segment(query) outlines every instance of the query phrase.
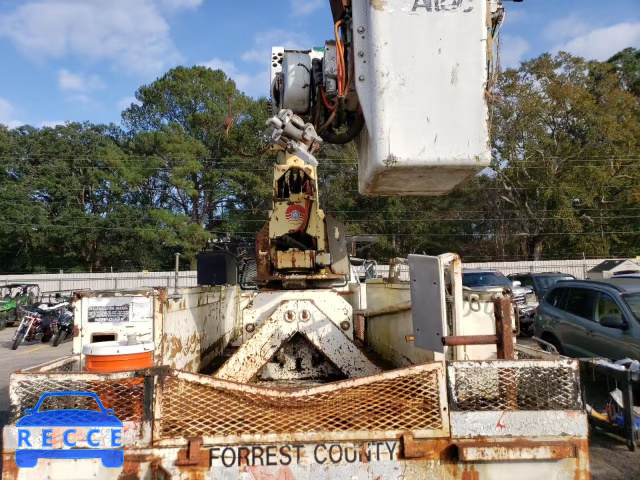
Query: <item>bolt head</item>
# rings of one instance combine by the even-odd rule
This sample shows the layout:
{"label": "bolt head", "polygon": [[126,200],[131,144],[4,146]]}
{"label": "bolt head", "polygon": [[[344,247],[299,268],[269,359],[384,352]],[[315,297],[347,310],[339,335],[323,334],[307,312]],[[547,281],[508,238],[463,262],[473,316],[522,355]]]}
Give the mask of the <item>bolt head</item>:
{"label": "bolt head", "polygon": [[363,81],[365,80],[365,76],[364,75],[360,75],[359,77],[359,81]]}
{"label": "bolt head", "polygon": [[250,323],[246,325],[245,330],[249,333],[251,333],[255,331],[255,324],[251,323]]}
{"label": "bolt head", "polygon": [[344,321],[340,323],[340,328],[341,326],[342,330],[347,331],[350,327],[350,322],[346,321]]}
{"label": "bolt head", "polygon": [[364,58],[364,53],[363,51],[359,51],[358,54],[358,56],[362,58],[363,56]]}
{"label": "bolt head", "polygon": [[285,316],[285,320],[288,322],[292,322],[295,320],[296,316],[295,312],[291,310],[290,310],[286,312]]}
{"label": "bolt head", "polygon": [[365,30],[363,26],[359,26],[361,27],[358,27],[357,32],[360,34],[364,33]]}

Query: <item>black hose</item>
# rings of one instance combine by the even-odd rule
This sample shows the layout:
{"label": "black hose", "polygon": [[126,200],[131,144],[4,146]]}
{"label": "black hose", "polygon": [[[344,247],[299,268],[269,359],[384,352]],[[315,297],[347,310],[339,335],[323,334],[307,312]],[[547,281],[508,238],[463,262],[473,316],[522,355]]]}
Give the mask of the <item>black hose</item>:
{"label": "black hose", "polygon": [[365,124],[364,114],[359,114],[349,126],[346,132],[337,135],[330,127],[319,135],[326,143],[338,145],[343,145],[352,141],[361,131]]}

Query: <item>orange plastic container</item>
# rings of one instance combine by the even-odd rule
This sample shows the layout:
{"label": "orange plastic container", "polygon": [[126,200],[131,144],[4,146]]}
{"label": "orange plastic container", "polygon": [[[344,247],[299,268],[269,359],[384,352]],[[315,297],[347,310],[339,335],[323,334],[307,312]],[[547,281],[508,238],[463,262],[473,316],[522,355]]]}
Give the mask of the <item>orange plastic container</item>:
{"label": "orange plastic container", "polygon": [[127,371],[148,368],[153,366],[153,344],[148,342],[129,345],[126,341],[112,341],[108,342],[101,342],[85,345],[82,352],[85,356],[85,367],[88,371],[98,373]]}

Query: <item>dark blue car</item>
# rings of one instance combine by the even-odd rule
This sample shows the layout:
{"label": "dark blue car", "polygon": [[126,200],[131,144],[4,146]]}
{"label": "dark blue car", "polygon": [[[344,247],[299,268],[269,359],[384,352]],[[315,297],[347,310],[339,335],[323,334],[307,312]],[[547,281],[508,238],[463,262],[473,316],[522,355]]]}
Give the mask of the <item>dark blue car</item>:
{"label": "dark blue car", "polygon": [[[16,463],[21,468],[35,467],[40,458],[59,459],[83,459],[100,458],[104,467],[117,468],[124,464],[124,452],[118,442],[113,440],[120,440],[123,424],[114,414],[114,410],[105,408],[96,394],[89,392],[67,391],[58,391],[43,394],[34,408],[25,410],[26,415],[16,422],[19,437],[18,448],[15,455]],[[94,443],[103,448],[75,448],[65,449],[44,448],[40,449],[20,448],[23,443],[30,446],[30,439],[20,438],[20,429],[25,427],[40,427],[44,429],[64,427],[70,427],[70,433],[75,427],[96,429],[93,432],[99,432],[98,428],[111,428],[116,429],[116,435],[112,432],[112,448],[105,448],[92,439],[91,430],[87,435],[87,441],[90,445]],[[42,404],[48,397],[72,396],[89,397],[94,399],[100,410],[63,409],[39,411]],[[45,434],[43,429],[43,444]],[[65,434],[65,444],[68,437]],[[114,443],[118,447],[113,447]]]}

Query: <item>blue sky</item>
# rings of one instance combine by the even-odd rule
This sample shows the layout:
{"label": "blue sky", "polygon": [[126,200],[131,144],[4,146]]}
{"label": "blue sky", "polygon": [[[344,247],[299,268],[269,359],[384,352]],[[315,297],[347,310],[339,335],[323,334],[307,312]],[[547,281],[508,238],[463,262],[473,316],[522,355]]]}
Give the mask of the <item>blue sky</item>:
{"label": "blue sky", "polygon": [[[25,122],[37,126],[52,125],[66,121],[119,122],[121,110],[130,103],[137,88],[150,82],[173,66],[201,64],[225,70],[237,83],[240,89],[253,96],[266,95],[268,90],[268,62],[271,45],[278,45],[299,48],[321,45],[332,36],[332,25],[328,0],[157,0],[0,0],[0,57],[3,67],[0,77],[0,122],[14,127]],[[515,66],[520,61],[547,51],[566,50],[581,56],[603,60],[626,46],[640,47],[640,0],[526,0],[522,3],[507,3],[508,17],[503,33],[502,65]]]}

